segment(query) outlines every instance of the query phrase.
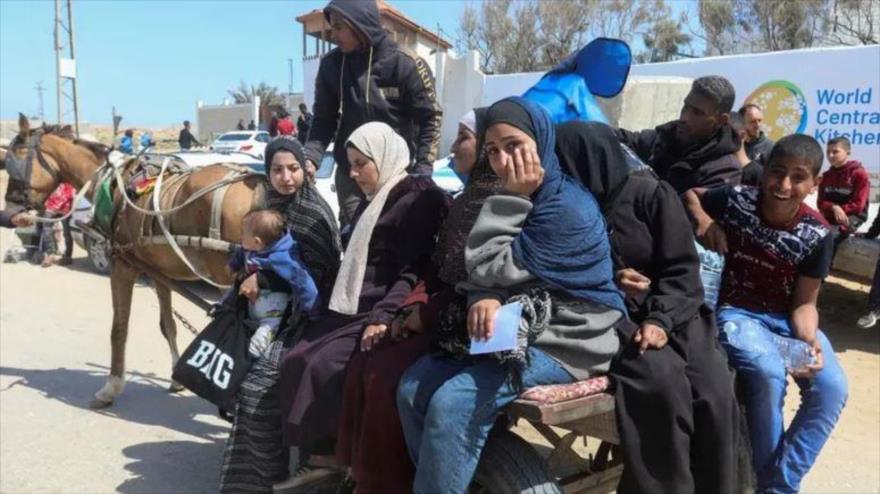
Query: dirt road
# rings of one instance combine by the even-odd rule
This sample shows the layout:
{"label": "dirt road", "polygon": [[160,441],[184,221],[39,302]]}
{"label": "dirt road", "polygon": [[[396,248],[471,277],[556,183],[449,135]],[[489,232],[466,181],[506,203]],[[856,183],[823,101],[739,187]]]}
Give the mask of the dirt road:
{"label": "dirt road", "polygon": [[[158,329],[158,306],[154,293],[146,284],[135,287],[127,356],[128,386],[112,408],[95,412],[86,407],[93,394],[103,384],[109,362],[110,290],[108,278],[90,273],[83,251],[76,250],[74,266],[43,269],[29,264],[0,264],[0,493],[40,492],[125,493],[215,492],[228,425],[215,416],[215,409],[190,393],[170,394],[166,391],[170,370],[170,355]],[[813,472],[805,479],[804,492],[855,493],[880,492],[880,350],[880,329],[865,332],[855,328],[855,320],[863,307],[866,286],[834,280],[826,285],[822,298],[822,320],[850,379],[850,399],[839,424]],[[192,305],[175,295],[175,307],[200,327],[207,319]],[[12,232],[0,230],[0,251],[11,246]],[[792,389],[786,405],[790,417],[798,394]],[[179,344],[184,348],[193,336],[180,328]]]}

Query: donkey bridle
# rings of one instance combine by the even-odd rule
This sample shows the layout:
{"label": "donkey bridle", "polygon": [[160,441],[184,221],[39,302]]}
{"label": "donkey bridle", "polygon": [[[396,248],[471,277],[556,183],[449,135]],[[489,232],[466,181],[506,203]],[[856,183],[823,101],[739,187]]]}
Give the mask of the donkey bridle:
{"label": "donkey bridle", "polygon": [[42,130],[38,130],[27,140],[27,155],[22,159],[18,158],[14,148],[7,154],[6,159],[7,164],[6,169],[10,176],[9,192],[11,193],[7,200],[15,204],[19,198],[25,202],[21,204],[27,208],[40,209],[42,205],[32,202],[30,198],[32,188],[30,182],[34,156],[43,169],[58,183],[62,182],[60,171],[50,165],[39,145],[43,134]]}

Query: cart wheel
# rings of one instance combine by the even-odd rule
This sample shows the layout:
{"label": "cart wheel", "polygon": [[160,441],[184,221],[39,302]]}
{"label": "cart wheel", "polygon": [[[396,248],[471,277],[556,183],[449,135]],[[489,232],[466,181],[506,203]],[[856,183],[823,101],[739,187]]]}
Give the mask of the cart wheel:
{"label": "cart wheel", "polygon": [[110,258],[108,246],[105,241],[97,240],[88,235],[84,235],[84,242],[88,257],[94,269],[98,272],[104,274],[108,274],[110,271]]}
{"label": "cart wheel", "polygon": [[561,490],[548,470],[545,461],[530,443],[505,428],[495,427],[490,434],[482,453],[474,479],[469,490],[472,493],[511,494],[561,494]]}

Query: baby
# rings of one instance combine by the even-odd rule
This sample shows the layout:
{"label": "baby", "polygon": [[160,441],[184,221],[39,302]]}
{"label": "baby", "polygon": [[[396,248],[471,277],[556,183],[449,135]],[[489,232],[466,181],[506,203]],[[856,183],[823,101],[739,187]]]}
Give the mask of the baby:
{"label": "baby", "polygon": [[242,248],[235,252],[229,266],[232,271],[237,273],[237,279],[242,280],[256,272],[260,289],[257,298],[248,302],[249,316],[260,324],[251,339],[249,351],[252,356],[259,357],[274,340],[288,303],[299,301],[302,310],[311,313],[318,308],[318,293],[315,283],[301,262],[296,242],[286,228],[282,215],[274,209],[250,211],[244,218],[242,226]]}

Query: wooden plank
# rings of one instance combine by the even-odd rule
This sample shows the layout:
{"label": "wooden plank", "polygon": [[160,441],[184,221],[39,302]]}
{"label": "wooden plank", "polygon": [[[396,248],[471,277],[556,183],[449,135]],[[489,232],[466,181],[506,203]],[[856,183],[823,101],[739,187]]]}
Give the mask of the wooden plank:
{"label": "wooden plank", "polygon": [[614,411],[610,411],[605,413],[572,421],[561,425],[560,426],[585,436],[597,438],[613,444],[619,444],[620,440]]}
{"label": "wooden plank", "polygon": [[612,395],[605,393],[598,394],[557,403],[543,405],[524,400],[518,400],[508,406],[504,411],[510,416],[549,425],[559,425],[608,412],[614,410],[614,399]]}
{"label": "wooden plank", "polygon": [[603,494],[613,492],[617,488],[623,469],[622,464],[603,471],[591,473],[579,474],[563,479],[560,479],[559,483],[565,494]]}

